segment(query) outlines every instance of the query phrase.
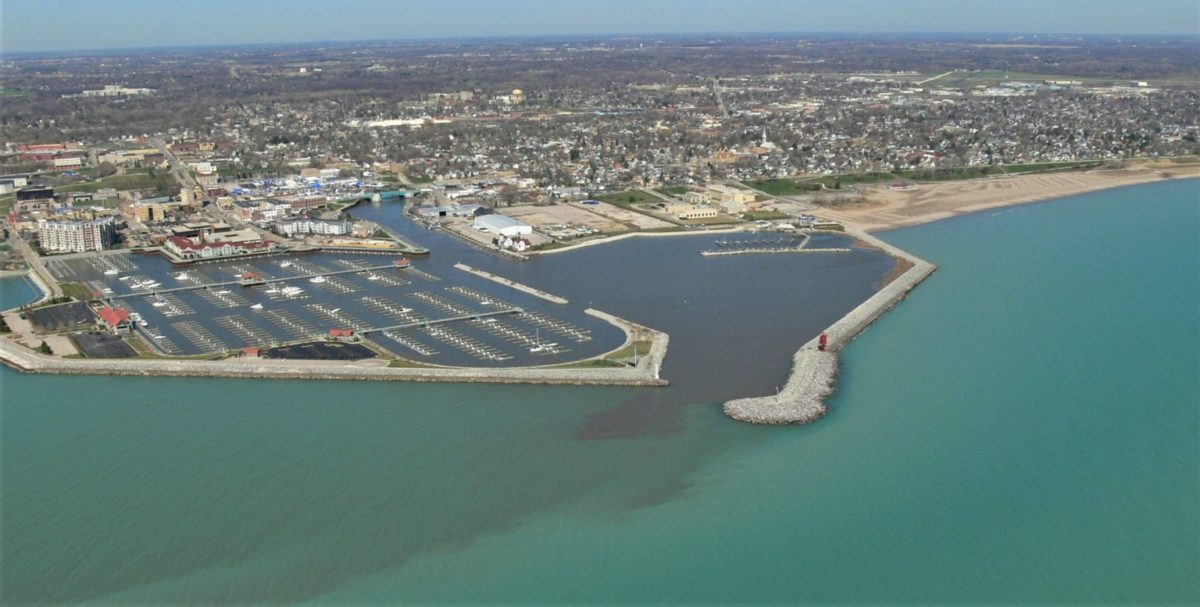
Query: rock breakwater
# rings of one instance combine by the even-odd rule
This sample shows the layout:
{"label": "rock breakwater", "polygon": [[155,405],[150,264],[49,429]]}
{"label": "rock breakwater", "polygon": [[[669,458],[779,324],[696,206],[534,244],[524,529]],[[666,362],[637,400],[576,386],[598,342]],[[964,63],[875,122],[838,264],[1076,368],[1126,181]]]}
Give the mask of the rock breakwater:
{"label": "rock breakwater", "polygon": [[794,356],[793,365],[786,384],[775,395],[737,399],[726,402],[723,407],[726,414],[740,421],[762,424],[801,424],[814,422],[829,410],[824,401],[835,390],[838,366],[837,353],[858,335],[906,297],[909,292],[936,271],[935,265],[863,232],[850,232],[852,236],[870,246],[878,248],[897,258],[912,264],[910,268],[825,330],[828,341],[826,350],[821,351],[816,337],[801,347]]}

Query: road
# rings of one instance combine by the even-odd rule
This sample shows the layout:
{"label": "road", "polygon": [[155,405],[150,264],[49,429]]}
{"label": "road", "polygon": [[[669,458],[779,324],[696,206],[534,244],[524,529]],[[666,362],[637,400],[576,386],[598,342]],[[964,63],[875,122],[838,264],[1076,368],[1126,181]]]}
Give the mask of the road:
{"label": "road", "polygon": [[945,77],[950,75],[954,73],[959,70],[951,70],[941,74],[937,75],[927,79],[919,81],[914,84],[918,85],[923,85]]}
{"label": "road", "polygon": [[721,89],[718,78],[714,77],[712,79],[712,88],[722,115],[727,118],[731,115],[721,93]]}
{"label": "road", "polygon": [[[151,144],[160,149],[171,166],[171,173],[182,188],[194,191],[198,189],[204,193],[204,188],[196,181],[185,164],[177,158],[167,145],[160,138],[150,138]],[[205,207],[205,211],[216,219],[240,229],[250,228],[264,238],[273,237],[271,233],[252,224],[243,221],[222,208],[215,201]]]}
{"label": "road", "polygon": [[31,268],[51,291],[51,297],[61,297],[63,292],[57,281],[43,264],[41,258],[32,249],[25,240],[14,234],[10,239],[10,242],[14,247],[23,257]]}

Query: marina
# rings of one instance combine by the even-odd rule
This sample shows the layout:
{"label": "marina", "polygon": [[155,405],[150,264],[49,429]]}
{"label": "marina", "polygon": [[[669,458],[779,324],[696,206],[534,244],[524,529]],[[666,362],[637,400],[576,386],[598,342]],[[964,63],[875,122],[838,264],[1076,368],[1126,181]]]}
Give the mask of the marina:
{"label": "marina", "polygon": [[788,238],[768,239],[761,238],[728,240],[724,239],[715,242],[717,248],[704,250],[699,253],[703,256],[720,256],[754,254],[818,253],[840,253],[849,252],[850,248],[838,247],[808,248],[812,235],[805,234]]}
{"label": "marina", "polygon": [[[382,354],[440,366],[497,366],[544,365],[597,355],[619,346],[626,337],[619,329],[576,310],[549,311],[545,292],[538,297],[514,287],[465,273],[454,273],[449,281],[424,260],[392,260],[382,265],[376,258],[322,254],[231,260],[179,269],[154,256],[107,255],[103,264],[91,258],[52,259],[47,269],[58,279],[79,283],[101,296],[101,304],[129,309],[134,331],[158,354],[172,357],[236,355],[246,349],[324,341],[349,330],[344,338],[368,343]],[[584,344],[569,348],[558,342]]]}

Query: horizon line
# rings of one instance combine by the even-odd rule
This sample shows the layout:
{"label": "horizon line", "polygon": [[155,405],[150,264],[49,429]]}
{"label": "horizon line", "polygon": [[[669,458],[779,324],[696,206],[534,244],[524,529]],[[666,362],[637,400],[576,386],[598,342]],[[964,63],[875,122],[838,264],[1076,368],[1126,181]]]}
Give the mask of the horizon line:
{"label": "horizon line", "polygon": [[264,42],[237,42],[122,46],[70,49],[20,50],[0,49],[0,58],[98,53],[110,54],[125,52],[202,50],[214,50],[226,48],[260,48],[333,44],[425,43],[438,42],[494,40],[526,40],[544,38],[606,39],[623,38],[648,38],[706,36],[829,36],[833,35],[868,36],[959,36],[973,37],[994,36],[1070,37],[1172,38],[1200,40],[1200,32],[1188,33],[1035,32],[941,31],[825,30],[821,31],[723,31],[666,32],[557,33],[437,36],[405,38],[355,38]]}

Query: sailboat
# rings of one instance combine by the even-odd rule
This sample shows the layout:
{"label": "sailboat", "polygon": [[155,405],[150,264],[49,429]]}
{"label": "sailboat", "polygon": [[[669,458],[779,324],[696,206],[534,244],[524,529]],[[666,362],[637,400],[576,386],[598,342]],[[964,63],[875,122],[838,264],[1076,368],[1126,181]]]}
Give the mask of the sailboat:
{"label": "sailboat", "polygon": [[531,353],[539,353],[550,352],[552,353],[557,345],[557,343],[540,343],[540,330],[535,328],[535,345],[529,349]]}

